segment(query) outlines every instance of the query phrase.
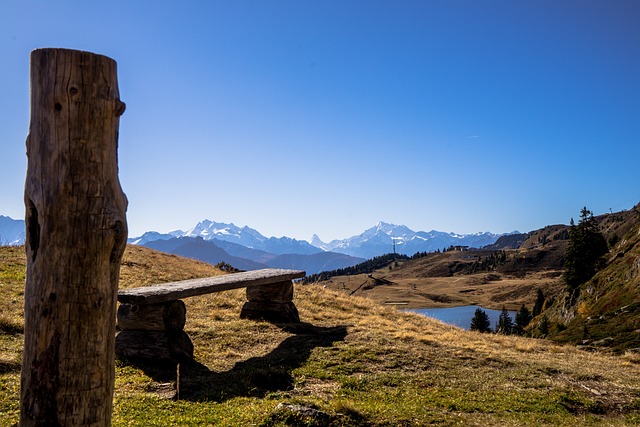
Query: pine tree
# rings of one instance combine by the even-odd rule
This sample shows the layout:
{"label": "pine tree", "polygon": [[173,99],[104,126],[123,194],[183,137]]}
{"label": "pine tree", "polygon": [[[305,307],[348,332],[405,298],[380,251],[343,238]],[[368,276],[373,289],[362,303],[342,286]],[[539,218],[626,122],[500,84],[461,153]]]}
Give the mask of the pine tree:
{"label": "pine tree", "polygon": [[471,321],[470,330],[477,331],[482,333],[487,332],[491,332],[489,315],[487,315],[485,311],[478,307],[475,311],[474,316]]}
{"label": "pine tree", "polygon": [[541,289],[537,289],[537,296],[534,305],[532,313],[533,317],[535,317],[539,315],[542,311],[543,305],[544,307],[545,298],[543,293]]}
{"label": "pine tree", "polygon": [[540,320],[538,326],[538,330],[543,337],[549,334],[549,321],[547,316],[543,315]]}
{"label": "pine tree", "polygon": [[514,333],[519,335],[523,335],[525,330],[526,326],[528,326],[532,319],[532,316],[528,309],[523,304],[518,312],[515,317]]}
{"label": "pine tree", "polygon": [[600,266],[602,256],[608,252],[608,245],[605,238],[600,232],[596,221],[591,211],[584,207],[581,211],[581,217],[577,226],[571,219],[569,235],[569,243],[565,255],[565,270],[564,277],[568,290],[572,291],[587,281],[596,273]]}
{"label": "pine tree", "polygon": [[503,307],[498,321],[496,325],[496,333],[508,335],[512,334],[513,330],[513,321],[507,309]]}

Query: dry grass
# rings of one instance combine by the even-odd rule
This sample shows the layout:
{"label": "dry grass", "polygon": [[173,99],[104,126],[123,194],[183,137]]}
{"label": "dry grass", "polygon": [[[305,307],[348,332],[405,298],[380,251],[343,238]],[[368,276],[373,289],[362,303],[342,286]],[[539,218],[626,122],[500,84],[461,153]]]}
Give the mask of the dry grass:
{"label": "dry grass", "polygon": [[219,275],[224,273],[209,264],[155,251],[142,246],[128,245],[121,263],[120,288],[137,287],[153,284]]}
{"label": "dry grass", "polygon": [[[180,401],[167,398],[175,396],[176,371],[118,363],[113,425],[263,425],[321,425],[275,411],[278,402],[308,405],[329,414],[325,425],[366,426],[425,425],[637,425],[640,421],[640,364],[636,354],[614,357],[586,352],[540,340],[468,332],[422,316],[401,312],[366,299],[312,285],[296,287],[295,303],[299,310],[303,325],[276,325],[237,318],[245,296],[241,290],[187,299],[187,332],[194,341],[197,365],[181,367]],[[122,287],[214,274],[213,267],[155,253],[143,248],[130,248],[123,261]],[[11,425],[17,421],[19,369],[21,334],[1,332],[0,360],[6,368],[0,374],[0,425]],[[4,295],[20,295],[20,278],[2,282],[5,292],[0,297],[0,305],[11,306]],[[12,256],[3,247],[0,251],[0,272]]]}
{"label": "dry grass", "polygon": [[561,282],[563,249],[566,242],[556,241],[543,247],[526,250],[502,250],[505,259],[485,270],[478,266],[499,252],[487,250],[451,251],[440,253],[432,253],[414,260],[399,260],[370,274],[335,276],[317,284],[351,295],[365,296],[382,304],[397,305],[406,308],[425,308],[479,305],[487,308],[517,310],[524,304],[532,308],[539,288],[546,295],[555,295],[565,287]]}
{"label": "dry grass", "polygon": [[[420,308],[449,307],[465,305],[479,305],[486,308],[518,310],[522,304],[532,307],[536,297],[537,289],[542,289],[546,295],[554,294],[563,287],[558,278],[562,272],[556,271],[533,272],[523,277],[516,277],[504,274],[486,272],[471,274],[464,274],[445,277],[427,277],[411,276],[411,272],[403,271],[401,262],[398,271],[379,270],[373,273],[373,279],[366,274],[350,276],[337,276],[318,284],[344,293],[367,297],[381,304],[400,305],[405,308]],[[376,279],[382,279],[391,283],[376,283]]]}

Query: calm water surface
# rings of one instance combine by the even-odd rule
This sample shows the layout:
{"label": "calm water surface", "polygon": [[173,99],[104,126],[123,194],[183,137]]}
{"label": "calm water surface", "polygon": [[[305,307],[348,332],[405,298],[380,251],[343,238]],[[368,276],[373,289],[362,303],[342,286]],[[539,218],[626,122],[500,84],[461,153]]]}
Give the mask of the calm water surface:
{"label": "calm water surface", "polygon": [[[491,328],[494,329],[502,310],[495,310],[473,305],[474,306],[463,306],[442,308],[408,309],[405,311],[413,312],[437,319],[449,324],[457,326],[468,330],[469,328],[476,309],[480,308],[486,312],[489,317],[491,324]],[[515,321],[516,311],[509,311],[512,321]]]}

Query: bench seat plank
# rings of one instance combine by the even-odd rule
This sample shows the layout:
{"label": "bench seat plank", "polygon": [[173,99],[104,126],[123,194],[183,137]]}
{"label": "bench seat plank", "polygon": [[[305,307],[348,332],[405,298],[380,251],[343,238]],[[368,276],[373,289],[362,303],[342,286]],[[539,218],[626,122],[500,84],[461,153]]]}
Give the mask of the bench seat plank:
{"label": "bench seat plank", "polygon": [[303,277],[307,274],[300,270],[292,270],[271,268],[216,276],[206,278],[172,282],[144,287],[127,289],[118,291],[118,301],[122,303],[143,305],[148,304],[155,304],[188,297],[252,286],[284,282]]}

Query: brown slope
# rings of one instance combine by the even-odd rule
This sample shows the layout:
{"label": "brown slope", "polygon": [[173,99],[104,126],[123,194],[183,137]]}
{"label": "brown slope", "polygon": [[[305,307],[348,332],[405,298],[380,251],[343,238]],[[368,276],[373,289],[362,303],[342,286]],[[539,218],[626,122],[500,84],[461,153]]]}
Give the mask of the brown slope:
{"label": "brown slope", "polygon": [[[565,242],[555,242],[536,249],[496,251],[486,250],[451,251],[443,253],[434,253],[415,260],[401,260],[368,274],[348,276],[336,276],[319,284],[352,295],[364,296],[384,304],[394,304],[409,308],[445,307],[477,304],[485,307],[499,309],[503,307],[510,309],[519,309],[522,304],[532,306],[539,288],[546,294],[557,293],[561,288],[559,281],[562,265],[562,258]],[[488,261],[499,255],[504,257],[497,265],[493,265]]]}

